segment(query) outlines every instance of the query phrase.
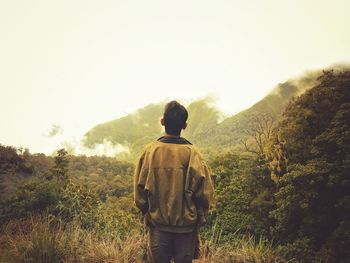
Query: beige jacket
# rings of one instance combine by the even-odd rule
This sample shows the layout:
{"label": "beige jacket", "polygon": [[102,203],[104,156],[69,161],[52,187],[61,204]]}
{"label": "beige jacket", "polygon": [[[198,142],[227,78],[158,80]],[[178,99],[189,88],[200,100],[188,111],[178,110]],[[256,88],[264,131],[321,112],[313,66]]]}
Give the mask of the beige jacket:
{"label": "beige jacket", "polygon": [[184,232],[191,232],[197,223],[204,224],[206,215],[213,197],[214,190],[209,169],[198,150],[193,145],[187,144],[180,144],[166,143],[157,141],[148,145],[140,158],[134,173],[134,200],[136,205],[150,222],[153,225],[164,231],[181,233]]}

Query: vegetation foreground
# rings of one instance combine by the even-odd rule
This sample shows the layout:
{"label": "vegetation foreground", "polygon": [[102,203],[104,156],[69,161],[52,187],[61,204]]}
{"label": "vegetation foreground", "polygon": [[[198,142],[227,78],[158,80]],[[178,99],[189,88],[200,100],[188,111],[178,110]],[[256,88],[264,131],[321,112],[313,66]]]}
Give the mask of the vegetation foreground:
{"label": "vegetation foreground", "polygon": [[[49,173],[43,173],[38,169],[32,173],[37,173],[36,177],[21,179],[27,182],[15,190],[15,194],[2,203],[0,238],[0,262],[147,262],[147,244],[146,231],[141,218],[132,205],[131,191],[128,187],[132,178],[131,174],[120,176],[123,180],[114,180],[116,176],[111,176],[108,181],[103,187],[94,189],[94,171],[87,177],[89,186],[84,184],[78,176],[79,172],[75,167],[82,167],[78,163],[86,163],[86,157],[80,157],[68,156],[64,150],[60,150]],[[216,224],[203,231],[201,258],[196,262],[286,262],[279,256],[278,249],[274,248],[269,240],[261,238],[257,239],[252,235],[238,236],[227,242],[221,242],[222,229]],[[12,158],[11,164],[15,163],[15,169],[19,172],[28,169],[34,169],[27,161],[35,163],[35,159],[43,157],[27,153],[17,154],[18,150],[12,147],[1,147],[2,151]],[[119,173],[131,173],[130,164],[120,163],[114,167],[119,169]],[[96,158],[100,161],[98,166],[102,166],[113,158]],[[77,175],[74,182],[68,174],[69,170]],[[95,157],[89,157],[87,162],[93,162]],[[46,162],[52,161],[49,157],[45,157]],[[116,193],[109,190],[118,188]],[[128,188],[122,191],[124,185]],[[3,161],[2,167],[6,166]],[[8,171],[12,170],[7,166]]]}
{"label": "vegetation foreground", "polygon": [[[2,232],[0,242],[1,246],[0,250],[1,262],[143,262],[147,261],[146,244],[146,235],[140,231],[131,231],[125,238],[106,238],[86,230],[81,229],[77,224],[72,224],[64,225],[58,223],[54,223],[47,218],[43,217],[32,217],[25,220],[16,220],[6,225]],[[285,262],[278,255],[267,240],[255,240],[252,236],[247,238],[238,240],[230,245],[218,245],[207,241],[204,246],[202,257],[194,262]]]}

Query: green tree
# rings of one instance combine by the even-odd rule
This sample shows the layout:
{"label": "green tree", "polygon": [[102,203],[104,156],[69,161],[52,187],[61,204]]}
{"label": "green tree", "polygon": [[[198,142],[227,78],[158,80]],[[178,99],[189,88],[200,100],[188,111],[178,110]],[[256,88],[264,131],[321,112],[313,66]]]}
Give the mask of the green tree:
{"label": "green tree", "polygon": [[[321,259],[328,262],[345,262],[350,256],[350,226],[350,183],[349,179],[350,149],[350,71],[335,72],[331,71],[325,71],[319,80],[319,84],[291,102],[284,113],[283,119],[279,124],[275,139],[275,157],[270,164],[276,176],[277,189],[276,198],[276,209],[270,214],[276,221],[274,232],[275,236],[286,243],[290,253],[296,255],[297,250],[300,257],[307,261]],[[310,257],[309,250],[314,252],[313,259]]]}
{"label": "green tree", "polygon": [[52,174],[54,178],[56,178],[58,182],[63,183],[61,184],[66,185],[68,181],[68,164],[69,164],[67,156],[68,153],[67,152],[64,148],[57,150],[57,154],[54,158],[55,165],[54,166],[52,170]]}
{"label": "green tree", "polygon": [[216,205],[212,215],[215,219],[222,230],[223,237],[228,236],[234,233],[239,234],[252,234],[258,237],[262,235],[269,236],[269,231],[272,221],[268,216],[273,207],[273,192],[274,184],[270,177],[270,174],[265,160],[261,155],[249,154],[245,154],[237,155],[229,153],[224,155],[217,156],[211,163],[215,185]]}

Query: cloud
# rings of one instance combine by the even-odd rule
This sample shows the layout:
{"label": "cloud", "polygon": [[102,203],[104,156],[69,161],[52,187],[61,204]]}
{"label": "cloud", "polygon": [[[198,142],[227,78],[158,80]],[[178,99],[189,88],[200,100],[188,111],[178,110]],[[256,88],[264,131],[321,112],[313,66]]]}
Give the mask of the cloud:
{"label": "cloud", "polygon": [[46,135],[49,138],[51,138],[57,135],[62,135],[63,133],[63,129],[60,125],[56,124],[52,124],[51,128]]}
{"label": "cloud", "polygon": [[70,140],[66,140],[61,143],[60,146],[66,149],[69,154],[80,155],[92,156],[96,155],[101,156],[116,157],[118,154],[123,153],[127,153],[127,154],[131,151],[128,147],[121,144],[114,144],[110,141],[106,139],[104,139],[102,143],[96,144],[95,144],[94,148],[89,148],[83,145],[83,143],[75,138],[71,138]]}

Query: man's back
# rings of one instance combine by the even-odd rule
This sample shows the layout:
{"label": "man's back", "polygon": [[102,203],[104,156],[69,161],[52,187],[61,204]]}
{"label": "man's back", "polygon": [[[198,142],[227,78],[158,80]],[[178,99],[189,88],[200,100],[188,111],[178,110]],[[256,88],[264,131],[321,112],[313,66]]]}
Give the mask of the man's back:
{"label": "man's back", "polygon": [[137,169],[139,174],[135,179],[139,189],[145,192],[135,199],[136,204],[141,207],[146,202],[148,206],[147,209],[151,223],[157,226],[160,230],[164,231],[181,233],[182,232],[191,232],[198,220],[198,206],[204,205],[209,202],[210,196],[200,196],[201,189],[203,191],[205,186],[209,187],[212,185],[203,185],[205,177],[209,177],[208,170],[199,153],[190,143],[171,143],[160,140],[148,145],[141,158]]}

